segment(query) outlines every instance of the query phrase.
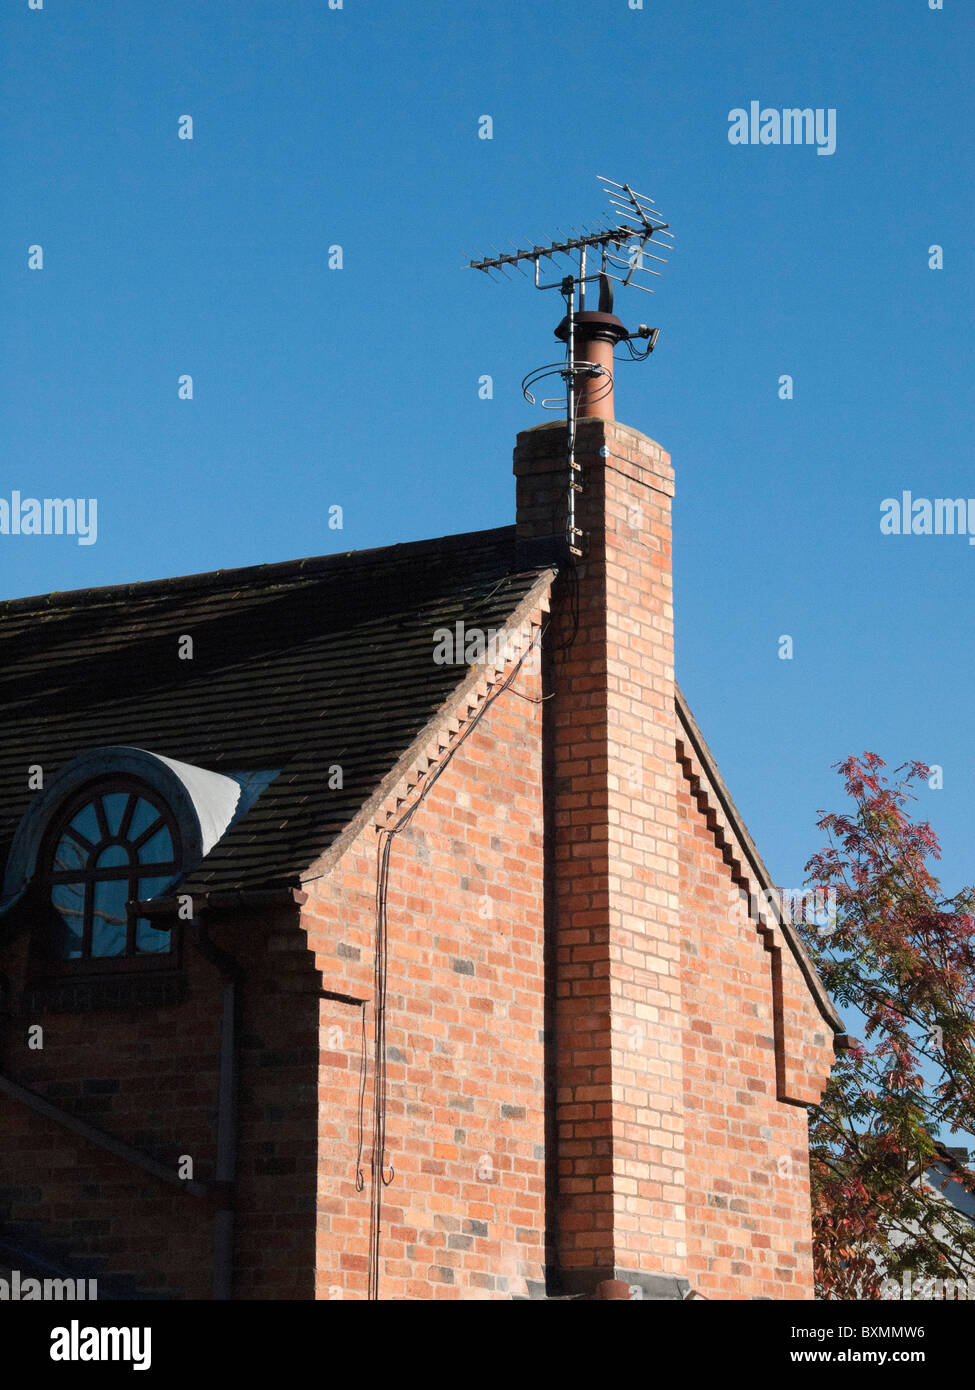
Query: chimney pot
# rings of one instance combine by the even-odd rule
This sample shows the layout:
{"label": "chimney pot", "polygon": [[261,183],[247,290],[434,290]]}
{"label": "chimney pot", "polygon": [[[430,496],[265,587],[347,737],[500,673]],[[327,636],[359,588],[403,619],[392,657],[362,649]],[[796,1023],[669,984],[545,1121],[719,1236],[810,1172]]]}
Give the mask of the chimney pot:
{"label": "chimney pot", "polygon": [[[613,382],[613,352],[617,343],[628,338],[629,334],[621,320],[611,313],[600,311],[581,311],[575,315],[575,360],[592,362],[604,370],[600,375],[578,378],[576,385],[577,418],[592,418],[615,419]],[[566,315],[555,330],[556,337],[563,341],[568,341],[570,319]],[[606,374],[611,384],[606,391]]]}

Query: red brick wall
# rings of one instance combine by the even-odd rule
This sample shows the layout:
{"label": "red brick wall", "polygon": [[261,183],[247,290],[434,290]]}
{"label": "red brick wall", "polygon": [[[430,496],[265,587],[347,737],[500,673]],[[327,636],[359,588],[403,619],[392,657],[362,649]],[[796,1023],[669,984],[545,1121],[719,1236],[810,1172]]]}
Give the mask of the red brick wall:
{"label": "red brick wall", "polygon": [[[21,937],[0,962],[13,986],[13,1015],[4,1030],[4,1073],[60,1108],[153,1157],[175,1172],[181,1154],[193,1157],[193,1179],[205,1182],[215,1177],[222,976],[195,948],[190,927],[184,948],[188,997],[171,1005],[77,1012],[30,1011],[21,1006],[28,938]],[[297,927],[297,911],[214,921],[212,939],[225,944],[246,965],[240,1014],[237,1297],[308,1297],[314,1291],[314,1246],[317,980]],[[166,1297],[210,1299],[215,1202],[186,1194],[0,1093],[0,1223],[35,1226],[34,1243],[67,1242],[63,1254],[107,1257],[102,1281],[132,1273],[141,1289]],[[45,1029],[43,1050],[26,1048],[27,1028],[37,1022]]]}
{"label": "red brick wall", "polygon": [[[811,1297],[805,1109],[820,1094],[832,1055],[829,1035],[779,927],[752,923],[729,905],[735,884],[754,890],[693,758],[677,764],[671,592],[669,457],[651,440],[612,421],[581,422],[578,455],[586,471],[576,519],[589,543],[573,574],[560,576],[553,599],[550,705],[533,663],[502,693],[491,674],[473,674],[425,750],[412,750],[362,816],[306,876],[304,906],[261,917],[212,920],[212,939],[242,963],[236,1296],[244,1298],[364,1298],[367,1287],[371,1177],[377,826],[392,827],[425,791],[409,824],[393,839],[388,883],[387,1156],[393,1179],[383,1190],[380,1298],[508,1299],[545,1280],[546,1173],[558,1172],[557,1260],[570,1289],[619,1276],[652,1292],[655,1278],[686,1278],[708,1297]],[[7,1027],[7,1069],[17,1080],[167,1162],[191,1152],[199,1179],[213,1177],[221,975],[190,947],[188,1002],[164,1008],[45,1017],[45,1052],[27,1052],[21,1014]],[[182,1297],[208,1297],[213,1227],[207,1209],[0,1097],[4,1141],[0,1213],[69,1233],[76,1250],[110,1253],[113,1269],[147,1270],[154,1288]],[[516,453],[519,537],[527,544],[565,524],[564,426],[523,432]],[[557,1143],[546,1153],[545,865],[543,845],[543,722],[555,739],[552,785]],[[368,1070],[359,1154],[359,1100],[363,1017]],[[22,943],[0,965],[15,983],[22,977]]]}
{"label": "red brick wall", "polygon": [[[495,701],[465,738],[404,831],[393,839],[388,887],[387,1156],[395,1175],[384,1191],[379,1297],[386,1299],[507,1299],[544,1280],[544,1022],[540,676],[528,670]],[[361,1010],[355,1003],[324,998],[321,1009],[317,1297],[364,1298],[367,1290],[374,1021],[373,1003],[366,1010],[369,1060],[361,1193],[355,1185]],[[374,817],[319,878],[308,879],[302,920],[322,971],[324,990],[354,998],[373,996],[377,832]],[[391,823],[410,805],[422,783],[407,794],[404,777],[403,801],[390,797]]]}
{"label": "red brick wall", "polygon": [[[716,848],[712,810],[691,797],[677,765],[671,574],[671,504],[673,476],[668,455],[650,439],[613,421],[581,421],[576,455],[582,469],[575,519],[587,539],[571,579],[556,588],[553,677],[557,756],[558,964],[560,1263],[570,1289],[616,1276],[654,1296],[661,1276],[680,1276],[715,1297],[811,1297],[805,1104],[818,1098],[832,1060],[831,1031],[819,1013],[779,927],[728,923],[729,895],[746,857],[740,845]],[[564,426],[555,423],[522,433],[515,453],[519,535],[526,547],[565,529],[567,476]]]}
{"label": "red brick wall", "polygon": [[[616,422],[581,420],[576,454],[583,470],[575,523],[586,535],[585,554],[560,586],[553,659],[554,716],[556,727],[556,808],[559,1086],[560,1262],[569,1287],[584,1290],[614,1276],[651,1287],[650,1277],[684,1274],[682,1028],[680,986],[670,505],[674,482],[669,457],[654,441]],[[565,529],[567,484],[564,423],[523,431],[515,451],[519,535],[525,543]]]}
{"label": "red brick wall", "polygon": [[[815,1005],[780,929],[760,928],[746,905],[759,891],[731,867],[743,857],[739,847],[715,830],[713,808],[702,803],[707,789],[681,776],[679,799],[683,1002],[687,1019],[683,1046],[686,1164],[687,1274],[695,1290],[716,1299],[808,1299],[813,1297],[806,1109],[796,1101],[818,1099],[832,1060],[832,1032]],[[781,976],[781,1008],[776,1011],[772,969]]]}
{"label": "red brick wall", "polygon": [[314,1213],[316,1200],[318,1087],[317,1067],[320,978],[301,930],[297,908],[280,908],[248,919],[240,915],[215,919],[210,929],[213,942],[238,959],[243,968],[239,1050],[236,1252],[234,1297],[244,1299],[312,1299],[315,1295]]}
{"label": "red brick wall", "polygon": [[[213,1098],[216,1089],[219,1018],[212,1006],[212,967],[187,952],[191,996],[181,1006],[73,1013],[17,1011],[5,1030],[4,1073],[59,1107],[160,1160],[175,1173],[180,1154],[193,1155],[195,1178],[209,1178],[214,1155]],[[4,1137],[0,1170],[0,1223],[36,1223],[45,1238],[69,1241],[68,1254],[109,1256],[105,1277],[133,1270],[143,1288],[170,1295],[209,1298],[211,1225],[204,1202],[172,1188],[6,1096],[0,1094],[0,1133]],[[23,937],[3,965],[13,981],[22,981],[27,942]],[[33,1023],[43,1026],[43,1050],[27,1049],[27,1030]]]}

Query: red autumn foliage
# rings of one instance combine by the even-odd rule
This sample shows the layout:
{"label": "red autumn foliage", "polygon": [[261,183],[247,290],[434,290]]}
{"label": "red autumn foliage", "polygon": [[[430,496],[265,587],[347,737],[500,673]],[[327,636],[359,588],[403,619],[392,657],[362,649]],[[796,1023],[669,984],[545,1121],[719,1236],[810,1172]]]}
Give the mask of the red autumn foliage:
{"label": "red autumn foliage", "polygon": [[[927,780],[929,768],[916,761],[897,768],[890,783],[880,756],[867,753],[837,765],[854,808],[847,813],[824,814],[818,823],[830,843],[806,865],[810,884],[833,901],[826,925],[803,924],[799,927],[825,984],[839,1006],[856,1011],[862,1034],[839,1059],[821,1103],[810,1115],[813,1230],[818,1296],[827,1299],[881,1298],[885,1277],[928,1276],[954,1280],[975,1277],[975,1226],[918,1177],[943,1158],[935,1136],[975,1132],[975,889],[945,899],[928,863],[941,857],[938,839],[928,822],[913,821],[907,809],[912,785]],[[975,1179],[965,1172],[959,1180],[975,1191]]]}

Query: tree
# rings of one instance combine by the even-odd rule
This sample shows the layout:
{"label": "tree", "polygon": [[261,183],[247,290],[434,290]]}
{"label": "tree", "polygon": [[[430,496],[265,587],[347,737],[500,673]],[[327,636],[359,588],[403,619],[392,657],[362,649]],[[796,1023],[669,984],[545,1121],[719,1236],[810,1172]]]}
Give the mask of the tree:
{"label": "tree", "polygon": [[[928,767],[915,761],[896,769],[890,784],[881,757],[867,753],[836,765],[855,808],[848,814],[824,814],[818,823],[830,843],[806,865],[810,884],[831,903],[827,924],[797,924],[826,987],[838,1005],[860,1011],[863,1036],[840,1055],[820,1105],[809,1112],[814,1254],[819,1298],[880,1298],[883,1278],[902,1276],[965,1279],[975,1274],[975,1225],[916,1179],[940,1157],[935,1135],[975,1129],[975,888],[945,899],[928,863],[941,857],[939,843],[929,823],[913,821],[905,808],[914,798],[909,787],[928,778]],[[975,1179],[965,1172],[963,1185],[975,1191]]]}

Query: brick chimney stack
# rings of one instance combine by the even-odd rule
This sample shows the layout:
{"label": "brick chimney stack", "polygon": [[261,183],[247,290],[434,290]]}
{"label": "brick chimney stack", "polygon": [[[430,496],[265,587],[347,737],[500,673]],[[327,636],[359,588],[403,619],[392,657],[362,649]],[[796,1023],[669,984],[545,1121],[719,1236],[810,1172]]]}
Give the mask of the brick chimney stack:
{"label": "brick chimney stack", "polygon": [[[671,535],[673,475],[668,454],[651,439],[613,420],[611,397],[606,419],[590,411],[578,424],[576,451],[584,485],[576,498],[576,524],[585,535],[583,558],[567,563],[564,542],[567,478],[565,421],[543,424],[519,434],[513,462],[517,481],[517,537],[523,555],[559,557],[562,562],[545,643],[552,700],[547,704],[550,766],[548,822],[554,841],[548,896],[555,979],[553,1051],[558,1176],[552,1214],[557,1279],[564,1291],[612,1297],[607,1280],[639,1286],[643,1298],[681,1297],[685,1267],[684,1178]],[[603,311],[577,324],[578,357],[592,359],[615,331]]]}

